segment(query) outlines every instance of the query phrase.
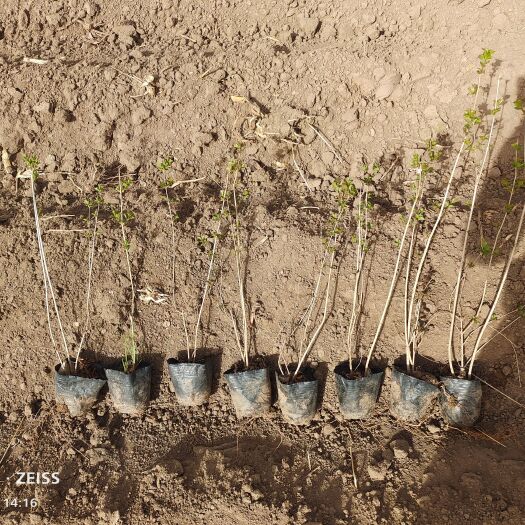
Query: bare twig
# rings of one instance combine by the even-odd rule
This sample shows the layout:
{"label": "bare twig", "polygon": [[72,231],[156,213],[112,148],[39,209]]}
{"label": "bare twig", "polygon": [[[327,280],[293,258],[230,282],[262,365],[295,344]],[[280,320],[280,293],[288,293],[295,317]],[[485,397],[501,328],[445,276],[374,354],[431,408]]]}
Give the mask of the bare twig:
{"label": "bare twig", "polygon": [[344,165],[348,163],[341,157],[341,156],[330,141],[322,132],[309,122],[306,123],[325,144],[334,155],[340,163]]}
{"label": "bare twig", "polygon": [[523,404],[518,401],[502,391],[478,376],[472,373],[473,377],[474,377],[494,390],[514,403],[523,408],[525,408],[525,404]]}
{"label": "bare twig", "polygon": [[351,464],[353,480],[354,485],[357,490],[358,487],[357,477],[356,475],[354,462],[353,451],[351,445],[350,447],[350,452]]}
{"label": "bare twig", "polygon": [[293,145],[291,150],[292,152],[292,157],[293,163],[296,169],[300,175],[305,185],[310,192],[312,191],[309,185],[303,169],[300,167],[296,159],[295,152],[295,148],[298,146]]}

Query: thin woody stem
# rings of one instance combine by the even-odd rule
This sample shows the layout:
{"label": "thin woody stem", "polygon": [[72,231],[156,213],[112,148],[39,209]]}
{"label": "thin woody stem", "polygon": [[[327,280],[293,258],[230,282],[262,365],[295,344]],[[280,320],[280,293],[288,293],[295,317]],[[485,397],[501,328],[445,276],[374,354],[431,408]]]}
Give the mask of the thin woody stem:
{"label": "thin woody stem", "polygon": [[365,366],[365,374],[367,373],[372,356],[378,342],[394,292],[397,282],[399,276],[403,250],[410,227],[417,205],[417,200],[414,201],[410,210],[400,243],[393,274],[390,286],[382,313],[372,342],[369,349]]}
{"label": "thin woody stem", "polygon": [[97,208],[94,214],[94,223],[92,237],[90,245],[90,251],[88,261],[88,279],[86,297],[86,316],[84,329],[81,337],[75,361],[75,370],[77,369],[80,356],[85,339],[86,339],[90,324],[90,317],[91,311],[90,306],[91,298],[92,278],[96,240],[98,221],[98,216],[100,208],[100,204],[97,204]]}
{"label": "thin woody stem", "polygon": [[195,359],[197,351],[199,329],[201,325],[201,320],[207,296],[209,291],[212,273],[215,257],[219,242],[220,230],[222,223],[222,218],[226,205],[226,198],[229,185],[229,172],[226,177],[226,181],[221,200],[220,215],[216,230],[209,262],[208,270],[200,306],[198,312],[195,327],[193,350],[193,359]]}
{"label": "thin woody stem", "polygon": [[241,244],[239,236],[238,209],[237,195],[236,191],[237,173],[236,174],[232,186],[235,216],[234,219],[235,223],[234,228],[234,240],[236,260],[236,269],[238,285],[239,301],[241,306],[243,335],[242,347],[242,351],[241,353],[245,366],[248,367],[249,362],[249,346],[250,342],[248,317],[245,294],[240,257]]}
{"label": "thin woody stem", "polygon": [[[509,214],[513,209],[512,202],[516,188],[516,184],[518,176],[518,170],[516,166],[514,170],[514,175],[508,199],[503,217],[494,240],[489,260],[487,272],[490,272],[493,264],[493,260],[497,250],[499,238],[500,238],[504,225]],[[484,303],[488,286],[488,278],[485,280],[480,301],[479,301],[477,310],[474,317],[478,316]],[[478,329],[479,328],[474,328],[465,338],[465,340]],[[515,161],[518,162],[518,151],[515,152]],[[523,153],[525,162],[525,147]],[[469,327],[470,323],[467,323],[466,329]]]}
{"label": "thin woody stem", "polygon": [[[34,179],[36,173],[36,169],[30,176],[36,233],[42,271],[44,282],[45,300],[46,312],[48,324],[48,328],[53,346],[60,362],[62,368],[64,368],[66,362],[69,363],[70,357],[69,351],[64,331],[59,312],[53,287],[48,270],[44,244],[42,238],[40,222],[36,198],[35,183]],[[52,327],[49,304],[49,296],[54,307],[53,308],[61,336],[61,340],[66,360],[62,359],[58,350]]]}
{"label": "thin woody stem", "polygon": [[489,311],[486,316],[483,324],[479,332],[474,345],[474,349],[472,354],[472,358],[470,362],[468,376],[472,376],[473,367],[478,354],[483,336],[485,331],[492,319],[495,310],[502,293],[513,259],[514,254],[519,241],[520,236],[525,216],[525,205],[523,205],[521,213],[512,248],[509,254],[497,289]]}
{"label": "thin woody stem", "polygon": [[327,319],[329,299],[330,297],[330,291],[331,277],[333,270],[333,265],[335,258],[336,253],[334,249],[331,256],[329,265],[329,269],[327,278],[327,282],[324,300],[323,316],[314,333],[310,339],[308,345],[305,350],[301,355],[295,371],[293,375],[292,379],[295,379],[303,364],[309,354],[315,343]]}
{"label": "thin woody stem", "polygon": [[[352,357],[356,352],[358,343],[357,339],[358,335],[358,324],[363,308],[363,289],[362,278],[363,268],[366,252],[366,244],[368,236],[368,212],[367,208],[368,202],[368,191],[359,191],[358,198],[357,242],[355,261],[355,271],[351,318],[348,329],[347,336],[348,362],[350,370],[352,370]],[[363,216],[360,214],[363,209]]]}
{"label": "thin woody stem", "polygon": [[[454,375],[454,362],[453,348],[455,327],[459,298],[460,298],[465,268],[467,251],[470,229],[477,197],[478,190],[482,175],[488,158],[496,117],[496,112],[493,112],[487,143],[481,165],[476,175],[467,223],[465,233],[460,264],[458,271],[451,313],[451,324],[449,332],[448,347],[448,354],[450,371]],[[494,110],[497,108],[500,82],[501,78],[498,78],[494,106]]]}

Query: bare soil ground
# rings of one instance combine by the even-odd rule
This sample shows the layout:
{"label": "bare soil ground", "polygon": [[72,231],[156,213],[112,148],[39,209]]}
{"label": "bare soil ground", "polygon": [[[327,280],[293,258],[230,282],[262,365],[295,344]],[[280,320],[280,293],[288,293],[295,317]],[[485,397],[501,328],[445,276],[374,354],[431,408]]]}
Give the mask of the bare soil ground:
{"label": "bare soil ground", "polygon": [[[482,93],[489,104],[499,75],[505,104],[481,194],[466,289],[479,290],[487,263],[479,255],[480,238],[493,238],[505,197],[499,179],[513,172],[511,143],[523,136],[522,114],[511,103],[524,92],[525,14],[520,0],[253,1],[223,0],[48,1],[2,0],[0,7],[0,145],[6,161],[0,171],[0,507],[1,524],[311,524],[440,524],[463,522],[521,524],[525,522],[525,414],[519,367],[525,368],[523,328],[519,323],[484,349],[476,374],[498,389],[483,386],[482,418],[471,431],[448,428],[437,416],[418,426],[402,424],[388,414],[389,376],[386,381],[373,419],[348,423],[339,415],[332,370],[344,357],[353,277],[349,258],[339,259],[337,286],[331,315],[310,358],[325,380],[322,408],[308,427],[297,428],[284,423],[277,408],[261,420],[237,421],[221,374],[239,359],[228,313],[222,305],[235,303],[234,260],[228,244],[219,251],[221,278],[214,286],[204,320],[204,345],[217,354],[216,389],[208,405],[189,409],[176,405],[164,362],[186,348],[179,310],[185,309],[193,322],[207,267],[207,256],[197,240],[210,232],[218,206],[220,186],[234,144],[242,142],[242,160],[248,167],[250,253],[246,292],[254,314],[256,353],[275,358],[309,299],[322,252],[323,227],[334,202],[332,180],[359,173],[361,164],[379,162],[377,217],[363,325],[363,349],[370,343],[390,283],[407,195],[405,183],[411,158],[431,135],[437,136],[447,152],[435,177],[436,188],[443,182],[462,137],[463,113],[471,104],[468,88],[476,79],[477,58],[483,47],[497,50],[486,79],[491,91]],[[153,400],[144,417],[119,416],[106,394],[87,417],[73,418],[54,399],[53,369],[56,361],[47,330],[42,283],[28,183],[13,177],[28,153],[38,155],[43,171],[37,185],[49,262],[70,344],[78,343],[82,326],[89,240],[83,231],[84,201],[98,183],[107,184],[107,202],[118,204],[114,183],[119,166],[136,181],[127,198],[135,215],[130,236],[132,265],[138,289],[152,287],[171,296],[165,304],[138,302],[136,320],[141,353],[154,365]],[[118,358],[128,323],[129,286],[118,228],[104,215],[94,266],[92,327],[89,340],[89,354],[107,364]],[[424,301],[429,323],[420,353],[429,359],[445,364],[450,301],[474,173],[466,161],[453,191],[458,204],[448,212],[430,253],[431,283]],[[200,179],[171,189],[177,214],[175,291],[171,281],[171,229],[156,164],[169,155],[175,159],[171,174],[175,180]],[[376,355],[392,362],[403,353],[401,292],[397,291]],[[524,246],[521,242],[499,312],[514,310],[524,295]],[[60,472],[60,484],[16,486],[16,471]],[[36,509],[5,505],[14,498],[37,498]],[[466,295],[464,308],[473,310],[477,295]]]}

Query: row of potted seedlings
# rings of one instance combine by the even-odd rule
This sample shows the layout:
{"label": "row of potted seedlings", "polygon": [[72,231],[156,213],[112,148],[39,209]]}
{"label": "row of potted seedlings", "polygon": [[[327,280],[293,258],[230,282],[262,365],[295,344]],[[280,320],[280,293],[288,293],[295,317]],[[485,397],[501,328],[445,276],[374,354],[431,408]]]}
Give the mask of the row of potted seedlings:
{"label": "row of potted seedlings", "polygon": [[[299,346],[299,359],[294,372],[280,364],[276,380],[279,404],[285,419],[294,424],[307,424],[313,417],[317,408],[318,382],[312,369],[304,365],[327,318],[327,306],[330,295],[330,286],[350,202],[354,199],[355,225],[357,238],[355,254],[355,284],[348,341],[348,360],[334,371],[341,412],[349,420],[369,417],[377,400],[383,379],[383,371],[373,371],[369,365],[379,338],[398,279],[408,239],[413,243],[416,235],[410,230],[413,224],[417,229],[416,210],[421,204],[423,179],[419,180],[402,237],[387,299],[364,365],[356,368],[353,359],[360,349],[359,324],[363,307],[363,269],[369,241],[369,219],[370,201],[367,187],[357,188],[346,178],[337,186],[338,208],[332,215],[326,237],[323,262],[311,301],[302,319],[303,337]],[[188,362],[168,361],[168,368],[178,401],[183,405],[201,405],[210,395],[211,376],[209,364],[195,362],[200,318],[208,292],[223,219],[228,216],[236,219],[231,223],[239,288],[239,303],[243,313],[241,334],[234,328],[242,359],[240,367],[224,374],[238,417],[254,417],[268,410],[271,403],[271,392],[268,369],[251,366],[249,359],[250,328],[247,318],[240,257],[241,249],[235,183],[238,173],[233,172],[233,206],[226,191],[221,192],[221,207],[209,263],[209,270],[195,327],[194,349],[192,353],[188,344]],[[411,323],[407,321],[407,365],[405,371],[394,367],[392,375],[391,412],[402,420],[416,421],[422,419],[440,393],[438,387],[417,377],[418,371],[413,367],[419,337],[414,328],[420,325],[419,308],[414,308],[414,295],[406,285],[406,312],[415,312]],[[131,352],[117,369],[105,369],[110,394],[115,407],[122,413],[135,414],[143,412],[150,398],[151,366],[138,360],[133,332],[134,290],[129,261],[128,266],[131,288]],[[57,397],[66,402],[72,414],[79,414],[92,405],[106,380],[87,376],[78,359],[67,359],[57,366],[56,383]],[[478,381],[451,377],[443,379],[441,401],[444,417],[451,423],[464,426],[472,425],[479,415],[481,389]],[[122,195],[128,186],[119,178],[118,189],[121,205],[113,216],[121,228],[126,257],[129,249],[124,227],[131,216],[122,205]],[[413,290],[417,289],[427,250],[419,261]],[[313,312],[317,308],[321,310],[321,319],[315,324]],[[322,280],[325,284],[324,295],[318,294]],[[426,241],[427,249],[432,241],[434,229]],[[411,243],[407,252],[412,255],[415,249]],[[439,224],[443,208],[434,223]],[[38,217],[35,212],[35,218],[38,228]],[[443,203],[449,195],[445,192]]]}
{"label": "row of potted seedlings", "polygon": [[[481,382],[449,377],[441,377],[441,384],[414,377],[393,366],[392,370],[390,394],[390,409],[392,414],[402,420],[413,422],[425,421],[438,400],[445,421],[455,426],[471,427],[479,417],[481,402]],[[124,414],[139,415],[145,411],[150,401],[151,365],[143,362],[131,373],[109,368],[99,371],[100,377],[81,377],[69,374],[57,364],[55,379],[57,399],[66,404],[71,414],[77,416],[89,411],[107,381],[111,398],[116,410]],[[371,369],[366,376],[360,366],[351,371],[347,361],[337,366],[334,371],[335,384],[340,410],[346,420],[366,419],[372,416],[384,379],[384,371],[378,368]],[[314,369],[305,365],[293,381],[291,374],[282,375],[279,371],[275,372],[278,404],[286,422],[298,425],[307,425],[314,417],[318,406],[320,385]],[[239,370],[235,366],[224,374],[238,419],[259,417],[268,412],[272,404],[272,392],[269,367]],[[208,402],[212,391],[212,367],[210,359],[197,363],[182,362],[170,357],[167,362],[169,374],[178,404],[185,406],[199,406]]]}
{"label": "row of potted seedlings", "polygon": [[[415,154],[411,166],[401,238],[396,239],[398,250],[383,309],[367,352],[363,351],[362,317],[371,262],[367,259],[372,243],[380,232],[382,218],[373,202],[377,171],[366,168],[361,180],[339,179],[333,184],[337,205],[330,215],[324,231],[322,265],[313,287],[310,301],[292,335],[297,356],[288,361],[297,364],[288,366],[284,354],[280,355],[279,370],[275,372],[279,406],[286,421],[306,425],[316,413],[319,386],[314,371],[305,365],[330,313],[329,306],[333,300],[332,284],[341,259],[341,248],[348,241],[352,248],[354,282],[347,342],[348,361],[335,368],[335,380],[341,411],[348,420],[370,417],[380,392],[385,372],[372,369],[371,363],[399,280],[404,278],[404,331],[406,364],[392,367],[390,404],[392,413],[401,420],[418,421],[427,415],[438,397],[445,420],[456,426],[473,425],[480,413],[481,385],[472,372],[479,353],[495,336],[485,340],[484,335],[490,323],[498,317],[495,311],[508,275],[524,220],[525,207],[521,207],[517,228],[496,286],[490,286],[486,277],[476,316],[469,320],[462,318],[461,297],[465,277],[468,241],[474,214],[477,190],[485,170],[486,156],[477,171],[466,228],[452,305],[448,351],[450,376],[432,380],[416,364],[418,349],[429,320],[424,317],[424,299],[431,282],[428,255],[436,233],[451,203],[451,193],[465,148],[473,141],[473,124],[465,127],[465,138],[451,168],[439,200],[430,190],[433,186],[428,176],[437,166],[442,151],[435,141],[429,140],[423,154]],[[242,229],[242,219],[248,208],[247,191],[243,178],[250,170],[236,157],[229,162],[226,178],[220,192],[220,209],[213,216],[216,226],[210,241],[208,271],[195,321],[192,352],[183,315],[188,351],[188,362],[168,361],[168,368],[178,401],[183,405],[201,405],[210,397],[211,373],[210,363],[197,363],[196,352],[204,307],[214,279],[213,270],[219,244],[230,234],[237,284],[236,306],[222,305],[230,318],[242,364],[224,374],[238,417],[253,417],[267,411],[271,404],[270,371],[249,360],[250,342],[253,338],[245,287],[248,240]],[[119,171],[118,184],[119,207],[110,211],[120,228],[130,283],[130,315],[131,351],[118,369],[105,369],[110,394],[116,408],[123,413],[141,413],[150,398],[151,367],[139,359],[134,334],[135,293],[126,228],[135,215],[124,207],[123,195],[134,181],[130,178],[122,179]],[[93,403],[106,379],[94,379],[79,364],[83,336],[76,358],[60,359],[56,374],[57,396],[68,404],[72,413],[80,413]],[[38,164],[29,165],[37,234],[47,300],[51,297],[57,319],[62,330],[50,280],[40,230],[34,183],[38,175]],[[509,198],[498,234],[509,217],[519,207],[514,201],[517,177],[509,187]],[[487,132],[489,138],[481,147],[486,152],[490,149],[492,133],[501,102],[497,96]],[[96,234],[96,218],[102,201],[99,194],[91,204],[96,213],[90,261],[90,283]],[[173,216],[168,192],[175,184],[166,175],[163,187],[173,227]],[[489,270],[502,242],[496,238],[490,252]],[[163,173],[170,167],[169,162],[161,164]],[[497,335],[516,322],[513,318]],[[87,304],[89,313],[89,283]]]}

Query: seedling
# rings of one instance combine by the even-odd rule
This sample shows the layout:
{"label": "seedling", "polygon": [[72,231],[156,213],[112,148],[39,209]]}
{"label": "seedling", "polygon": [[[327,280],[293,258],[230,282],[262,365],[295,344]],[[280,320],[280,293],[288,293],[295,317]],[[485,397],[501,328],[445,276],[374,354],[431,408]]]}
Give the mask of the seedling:
{"label": "seedling", "polygon": [[[415,363],[415,358],[421,337],[421,327],[420,316],[423,291],[419,288],[428,253],[437,229],[440,224],[449,203],[448,198],[458,163],[464,149],[472,150],[479,146],[485,146],[483,159],[475,180],[471,206],[464,243],[464,247],[453,304],[453,312],[456,311],[463,278],[463,273],[465,265],[468,236],[479,185],[489,154],[496,116],[501,110],[502,101],[499,97],[499,79],[493,108],[488,112],[492,117],[488,135],[477,135],[482,123],[481,113],[476,109],[467,110],[464,115],[465,120],[464,129],[465,135],[452,170],[442,199],[440,208],[429,235],[424,245],[410,293],[409,294],[410,269],[413,253],[418,221],[416,221],[410,243],[405,282],[405,338],[407,370],[412,370]],[[478,69],[478,80],[476,95],[479,90],[482,75],[495,52],[491,50],[484,50],[480,57],[480,65]],[[427,150],[430,162],[437,160],[433,144],[429,143]],[[423,175],[427,166],[426,163],[420,163],[419,170]],[[454,328],[451,327],[451,338]]]}
{"label": "seedling", "polygon": [[426,189],[426,179],[428,174],[434,170],[433,164],[440,159],[441,153],[435,140],[431,139],[427,142],[425,156],[414,155],[411,161],[411,169],[414,177],[411,182],[412,192],[411,202],[404,220],[405,225],[400,239],[395,243],[398,249],[395,265],[386,299],[375,334],[369,349],[365,366],[365,374],[369,373],[369,365],[381,334],[402,267],[403,257],[407,257],[407,264],[405,282],[405,320],[404,324],[407,361],[408,370],[413,364],[418,341],[419,317],[421,301],[416,299],[426,259],[432,240],[446,210],[450,207],[449,194],[464,147],[463,143],[456,158],[450,173],[438,213],[426,242],[418,264],[411,292],[409,283],[412,264],[418,231],[428,212],[424,207],[424,196]]}
{"label": "seedling", "polygon": [[[514,310],[503,316],[497,315],[495,311],[505,285],[516,248],[522,230],[525,212],[525,207],[522,208],[517,227],[514,233],[514,241],[509,251],[492,299],[489,303],[491,308],[482,316],[482,308],[487,302],[489,278],[498,250],[508,238],[501,240],[503,229],[510,214],[518,207],[514,200],[517,191],[520,187],[519,183],[521,179],[525,156],[522,161],[519,157],[523,154],[523,147],[516,142],[512,146],[515,151],[514,170],[514,177],[508,185],[504,185],[508,191],[508,199],[503,209],[502,219],[492,245],[485,241],[487,245],[487,256],[491,255],[488,262],[487,272],[478,306],[475,314],[469,321],[465,323],[461,314],[461,307],[457,316],[459,323],[459,340],[460,350],[459,361],[455,362],[451,357],[451,353],[449,347],[449,365],[453,375],[459,367],[459,376],[471,378],[473,374],[473,368],[480,351],[496,336],[501,336],[515,346],[503,333],[523,317],[523,307],[519,306]],[[505,326],[500,330],[492,328],[491,323],[497,320],[502,321],[514,314],[516,318],[506,322]],[[496,334],[487,341],[482,341],[487,328],[491,328]],[[468,343],[470,338],[474,339],[473,344]],[[470,351],[466,350],[470,345]]]}
{"label": "seedling", "polygon": [[[347,333],[347,341],[348,361],[349,369],[353,371],[353,359],[357,354],[360,347],[359,332],[361,317],[363,312],[365,291],[366,285],[364,281],[364,273],[366,256],[369,250],[370,234],[370,228],[369,213],[372,206],[371,201],[371,196],[368,187],[368,183],[373,181],[368,173],[368,166],[363,166],[365,184],[360,189],[356,191],[356,211],[355,224],[356,230],[351,240],[354,247],[353,269],[354,277],[354,285],[352,298],[351,315]],[[375,170],[376,163],[374,163],[374,174],[379,170]]]}
{"label": "seedling", "polygon": [[[448,354],[449,366],[452,374],[455,374],[454,365],[454,338],[461,294],[466,266],[467,250],[471,227],[473,220],[479,187],[482,179],[489,156],[497,116],[500,112],[502,103],[499,94],[500,79],[498,78],[495,98],[492,110],[490,111],[491,119],[487,140],[485,141],[484,152],[481,163],[476,173],[472,194],[469,213],[465,230],[460,264],[458,269],[451,310],[451,323],[449,332],[448,347]],[[463,375],[465,368],[465,353],[463,329],[460,326],[460,336],[459,363],[460,374]]]}
{"label": "seedling", "polygon": [[[441,159],[441,152],[436,141],[431,139],[427,142],[427,146],[423,156],[414,155],[411,166],[417,177],[416,197],[417,207],[412,219],[411,230],[406,266],[404,294],[404,321],[406,366],[408,371],[413,370],[417,351],[422,336],[420,316],[423,295],[428,283],[421,289],[421,282],[429,250],[438,227],[448,206],[448,197],[455,173],[456,163],[452,170],[442,198],[440,207],[431,228],[418,262],[416,262],[417,267],[414,279],[411,284],[411,271],[413,264],[418,234],[424,224],[429,219],[430,210],[424,210],[424,194],[426,187],[426,176],[435,170],[435,163]],[[460,159],[458,154],[456,162]]]}
{"label": "seedling", "polygon": [[[47,263],[46,253],[41,230],[40,219],[36,195],[36,182],[39,176],[39,162],[36,156],[32,155],[30,156],[24,156],[23,159],[27,167],[26,171],[16,176],[19,178],[29,178],[31,187],[31,191],[36,234],[44,285],[45,304],[48,329],[53,347],[56,353],[62,369],[65,369],[67,363],[69,363],[71,356],[67,342],[52,282],[49,273]],[[51,308],[57,323],[62,349],[60,352],[54,333],[51,315]]]}
{"label": "seedling", "polygon": [[[482,76],[494,54],[493,50],[484,50],[479,57],[478,78],[477,83],[469,92],[475,96],[474,109],[467,109],[464,114],[464,137],[450,172],[438,212],[419,258],[414,279],[410,286],[410,276],[419,225],[425,220],[425,213],[422,208],[425,175],[433,169],[432,164],[439,159],[440,153],[436,143],[432,140],[427,143],[426,160],[415,156],[412,160],[412,168],[416,176],[414,194],[401,239],[398,245],[398,252],[390,287],[374,338],[370,347],[365,368],[367,370],[381,333],[401,269],[401,263],[407,241],[408,245],[407,254],[408,260],[406,269],[404,294],[405,302],[405,319],[404,324],[406,360],[408,371],[413,368],[421,334],[420,314],[422,298],[421,282],[426,261],[433,239],[446,211],[452,205],[449,196],[459,163],[464,151],[470,151],[482,144],[486,145],[486,155],[489,149],[495,117],[501,107],[501,101],[496,94],[496,100],[492,113],[493,120],[488,137],[484,135],[477,137],[482,121],[477,106],[477,101],[480,90]],[[487,156],[485,155],[480,172],[484,169]]]}
{"label": "seedling", "polygon": [[77,370],[80,356],[84,343],[89,332],[90,325],[91,305],[91,293],[93,268],[98,228],[99,214],[100,210],[104,203],[104,187],[101,185],[97,185],[94,196],[86,199],[84,203],[88,209],[88,215],[86,223],[91,232],[90,247],[88,259],[88,273],[86,299],[85,309],[86,313],[84,328],[79,345],[75,360],[75,370]]}
{"label": "seedling", "polygon": [[[222,232],[223,224],[228,215],[227,208],[227,204],[229,197],[229,191],[231,176],[231,172],[227,171],[225,180],[222,188],[220,192],[220,204],[219,211],[213,217],[216,226],[211,239],[201,237],[197,240],[201,246],[209,249],[208,269],[197,314],[193,339],[193,347],[192,349],[188,341],[187,350],[188,360],[193,361],[196,359],[199,337],[199,332],[201,329],[201,322],[206,302],[212,283],[214,264],[220,241],[222,240]],[[185,334],[187,331],[185,316],[183,314],[183,321]]]}
{"label": "seedling", "polygon": [[127,229],[135,216],[133,212],[124,207],[124,193],[133,186],[133,179],[129,177],[123,178],[119,169],[118,174],[118,184],[117,188],[119,197],[119,207],[111,209],[113,219],[119,225],[122,241],[122,247],[124,251],[131,291],[129,319],[130,323],[130,330],[126,337],[122,357],[122,364],[124,373],[132,373],[137,367],[139,363],[139,354],[136,341],[136,336],[134,326],[135,300],[135,289],[133,275],[130,258],[130,249],[131,245],[128,238]]}
{"label": "seedling", "polygon": [[236,343],[240,353],[242,361],[246,369],[249,367],[249,359],[251,336],[251,326],[249,318],[248,306],[246,298],[245,283],[245,275],[246,269],[242,260],[243,244],[241,238],[241,216],[239,212],[239,200],[246,202],[249,197],[249,192],[245,189],[239,196],[238,191],[238,185],[241,176],[246,167],[241,160],[234,158],[228,162],[228,171],[231,176],[231,199],[227,197],[227,211],[229,218],[230,230],[232,234],[234,252],[235,256],[235,267],[238,290],[238,295],[241,314],[241,330],[239,330],[233,310],[229,309],[235,336]]}
{"label": "seedling", "polygon": [[[349,210],[349,203],[357,196],[357,190],[349,177],[336,182],[333,186],[337,196],[337,202],[336,209],[330,213],[325,229],[323,240],[324,249],[320,267],[310,301],[302,317],[294,330],[292,335],[298,332],[302,332],[298,350],[298,360],[295,368],[292,372],[285,358],[282,351],[279,356],[279,368],[282,375],[291,375],[290,382],[294,382],[315,344],[328,318],[332,281],[334,273],[336,257],[339,253],[342,239],[345,233],[344,224],[347,218]],[[316,324],[316,317],[321,314],[320,320]]]}
{"label": "seedling", "polygon": [[409,233],[413,227],[414,218],[421,204],[422,188],[422,170],[415,170],[414,193],[411,206],[405,219],[405,224],[401,238],[395,243],[398,249],[398,251],[393,273],[384,307],[373,339],[369,349],[365,365],[365,375],[369,374],[369,366],[380,336],[399,276],[401,271],[403,254],[405,250],[405,246]]}
{"label": "seedling", "polygon": [[[77,372],[81,353],[90,328],[91,298],[92,278],[98,226],[99,211],[103,203],[103,186],[97,186],[94,196],[86,199],[85,203],[88,209],[88,215],[86,223],[90,232],[90,244],[88,256],[88,273],[86,293],[84,328],[74,361],[74,369],[69,368],[72,362],[70,350],[68,346],[55,292],[49,272],[44,241],[43,240],[36,194],[36,185],[39,175],[39,161],[35,155],[23,157],[27,170],[16,177],[21,178],[29,178],[31,185],[31,191],[37,241],[43,277],[45,302],[47,323],[51,341],[60,363],[61,369],[70,372]],[[51,313],[52,311],[59,333],[59,337],[62,348],[60,352],[54,332]]]}
{"label": "seedling", "polygon": [[[484,147],[484,152],[481,164],[476,174],[470,205],[470,209],[466,227],[460,264],[458,269],[451,313],[451,324],[449,333],[448,352],[449,367],[452,375],[458,371],[458,376],[472,378],[474,363],[480,351],[496,336],[504,336],[503,332],[520,319],[519,307],[508,314],[500,318],[501,320],[517,312],[517,317],[506,324],[502,330],[492,329],[497,333],[487,341],[482,341],[487,328],[491,328],[491,323],[499,317],[494,313],[504,287],[522,228],[525,210],[522,209],[513,241],[487,313],[482,316],[482,306],[487,303],[486,299],[488,287],[488,276],[493,266],[494,257],[505,240],[500,242],[503,227],[509,214],[517,207],[513,200],[516,191],[523,186],[523,179],[518,172],[522,170],[525,165],[525,161],[518,159],[518,153],[523,148],[517,143],[511,145],[515,151],[514,172],[514,180],[503,179],[502,186],[509,191],[509,198],[503,209],[503,217],[492,246],[482,236],[481,247],[482,254],[486,256],[490,255],[486,277],[476,312],[468,322],[464,321],[461,305],[461,296],[465,278],[467,247],[479,188],[490,153],[491,143],[497,115],[501,112],[503,101],[499,96],[499,90],[500,80],[498,79],[496,94],[492,108],[488,113],[491,117],[488,135],[479,137],[479,141]],[[480,57],[480,69],[482,73],[486,65],[491,58],[494,52],[490,50]],[[454,346],[456,329],[459,333],[459,356],[456,355]],[[523,103],[519,99],[514,102],[514,108],[523,113]],[[471,337],[475,338],[472,344],[467,344]]]}

